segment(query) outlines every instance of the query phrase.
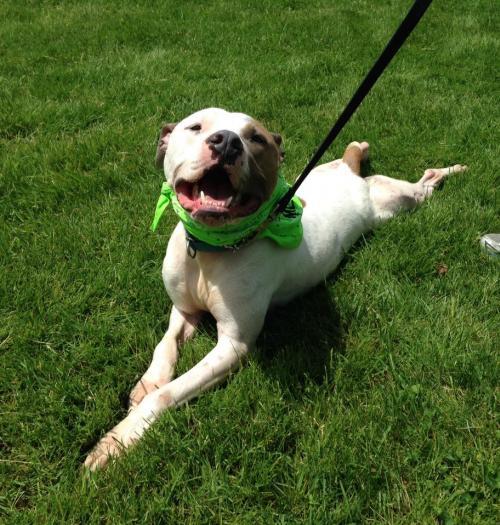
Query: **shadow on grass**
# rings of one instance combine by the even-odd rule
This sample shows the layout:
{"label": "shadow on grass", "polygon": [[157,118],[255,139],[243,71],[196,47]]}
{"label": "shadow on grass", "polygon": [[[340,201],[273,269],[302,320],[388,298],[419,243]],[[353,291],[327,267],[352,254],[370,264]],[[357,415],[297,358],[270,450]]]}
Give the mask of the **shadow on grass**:
{"label": "shadow on grass", "polygon": [[367,232],[359,238],[349,250],[335,270],[319,285],[285,305],[273,308],[269,311],[262,331],[258,339],[253,357],[261,366],[264,372],[276,378],[291,398],[299,400],[308,381],[318,385],[326,384],[334,375],[338,360],[346,353],[346,336],[349,325],[347,320],[341,316],[331,290],[333,285],[356,252],[366,246],[373,233]]}
{"label": "shadow on grass", "polygon": [[[310,381],[321,386],[333,373],[338,357],[344,354],[346,325],[342,320],[339,311],[327,286],[321,284],[286,305],[273,308],[268,314],[263,330],[258,339],[254,359],[261,365],[264,372],[276,378],[284,389],[291,397],[296,399],[301,397],[305,385]],[[337,273],[327,279],[327,283],[333,282]]]}

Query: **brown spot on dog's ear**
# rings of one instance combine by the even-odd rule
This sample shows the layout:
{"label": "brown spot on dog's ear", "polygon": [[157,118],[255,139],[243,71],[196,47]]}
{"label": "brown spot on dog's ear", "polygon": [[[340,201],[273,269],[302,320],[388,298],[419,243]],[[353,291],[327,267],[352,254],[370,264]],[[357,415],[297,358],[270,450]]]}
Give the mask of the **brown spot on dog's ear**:
{"label": "brown spot on dog's ear", "polygon": [[285,154],[284,150],[282,142],[283,142],[281,135],[277,133],[271,133],[272,136],[275,142],[278,146],[280,157],[280,164],[284,159]]}
{"label": "brown spot on dog's ear", "polygon": [[168,146],[168,142],[171,134],[177,123],[170,123],[163,126],[161,130],[157,146],[156,157],[155,161],[156,167],[160,169],[163,167],[163,163],[166,151]]}

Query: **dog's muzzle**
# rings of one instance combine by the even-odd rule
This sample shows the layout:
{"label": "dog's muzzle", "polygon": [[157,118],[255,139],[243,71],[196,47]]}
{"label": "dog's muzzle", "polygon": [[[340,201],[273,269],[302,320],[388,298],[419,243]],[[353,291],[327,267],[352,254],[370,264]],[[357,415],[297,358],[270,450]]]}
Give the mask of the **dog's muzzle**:
{"label": "dog's muzzle", "polygon": [[211,150],[218,156],[220,162],[224,164],[233,165],[237,159],[243,152],[243,144],[239,136],[234,132],[227,130],[220,130],[210,135],[206,140],[206,142]]}

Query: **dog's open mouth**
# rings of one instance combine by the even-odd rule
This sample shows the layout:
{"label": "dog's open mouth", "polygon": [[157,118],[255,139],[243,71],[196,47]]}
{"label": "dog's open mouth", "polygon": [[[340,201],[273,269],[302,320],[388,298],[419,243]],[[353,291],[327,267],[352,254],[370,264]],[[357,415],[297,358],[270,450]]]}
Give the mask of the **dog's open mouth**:
{"label": "dog's open mouth", "polygon": [[249,215],[258,209],[262,200],[255,196],[239,192],[232,185],[228,172],[221,166],[215,166],[206,170],[201,178],[193,183],[181,180],[175,184],[175,189],[179,203],[186,210],[190,212],[192,217],[203,222],[219,222]]}

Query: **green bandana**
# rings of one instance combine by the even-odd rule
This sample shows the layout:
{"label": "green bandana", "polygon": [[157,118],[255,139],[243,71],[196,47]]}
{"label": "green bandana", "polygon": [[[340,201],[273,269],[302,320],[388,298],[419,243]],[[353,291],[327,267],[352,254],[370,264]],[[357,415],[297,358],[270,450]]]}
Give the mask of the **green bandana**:
{"label": "green bandana", "polygon": [[[174,211],[181,221],[189,235],[209,245],[222,248],[235,248],[259,228],[269,216],[279,200],[287,191],[289,186],[280,174],[276,187],[269,200],[262,204],[259,209],[250,215],[242,218],[236,223],[213,227],[207,226],[193,219],[190,214],[179,203],[174,190],[167,182],[163,183],[160,197],[157,204],[151,230],[155,230],[164,211],[171,202]],[[302,203],[299,198],[295,196],[280,215],[258,234],[255,238],[268,238],[274,241],[281,247],[291,249],[295,248],[300,244],[303,233],[301,219],[303,208]]]}

